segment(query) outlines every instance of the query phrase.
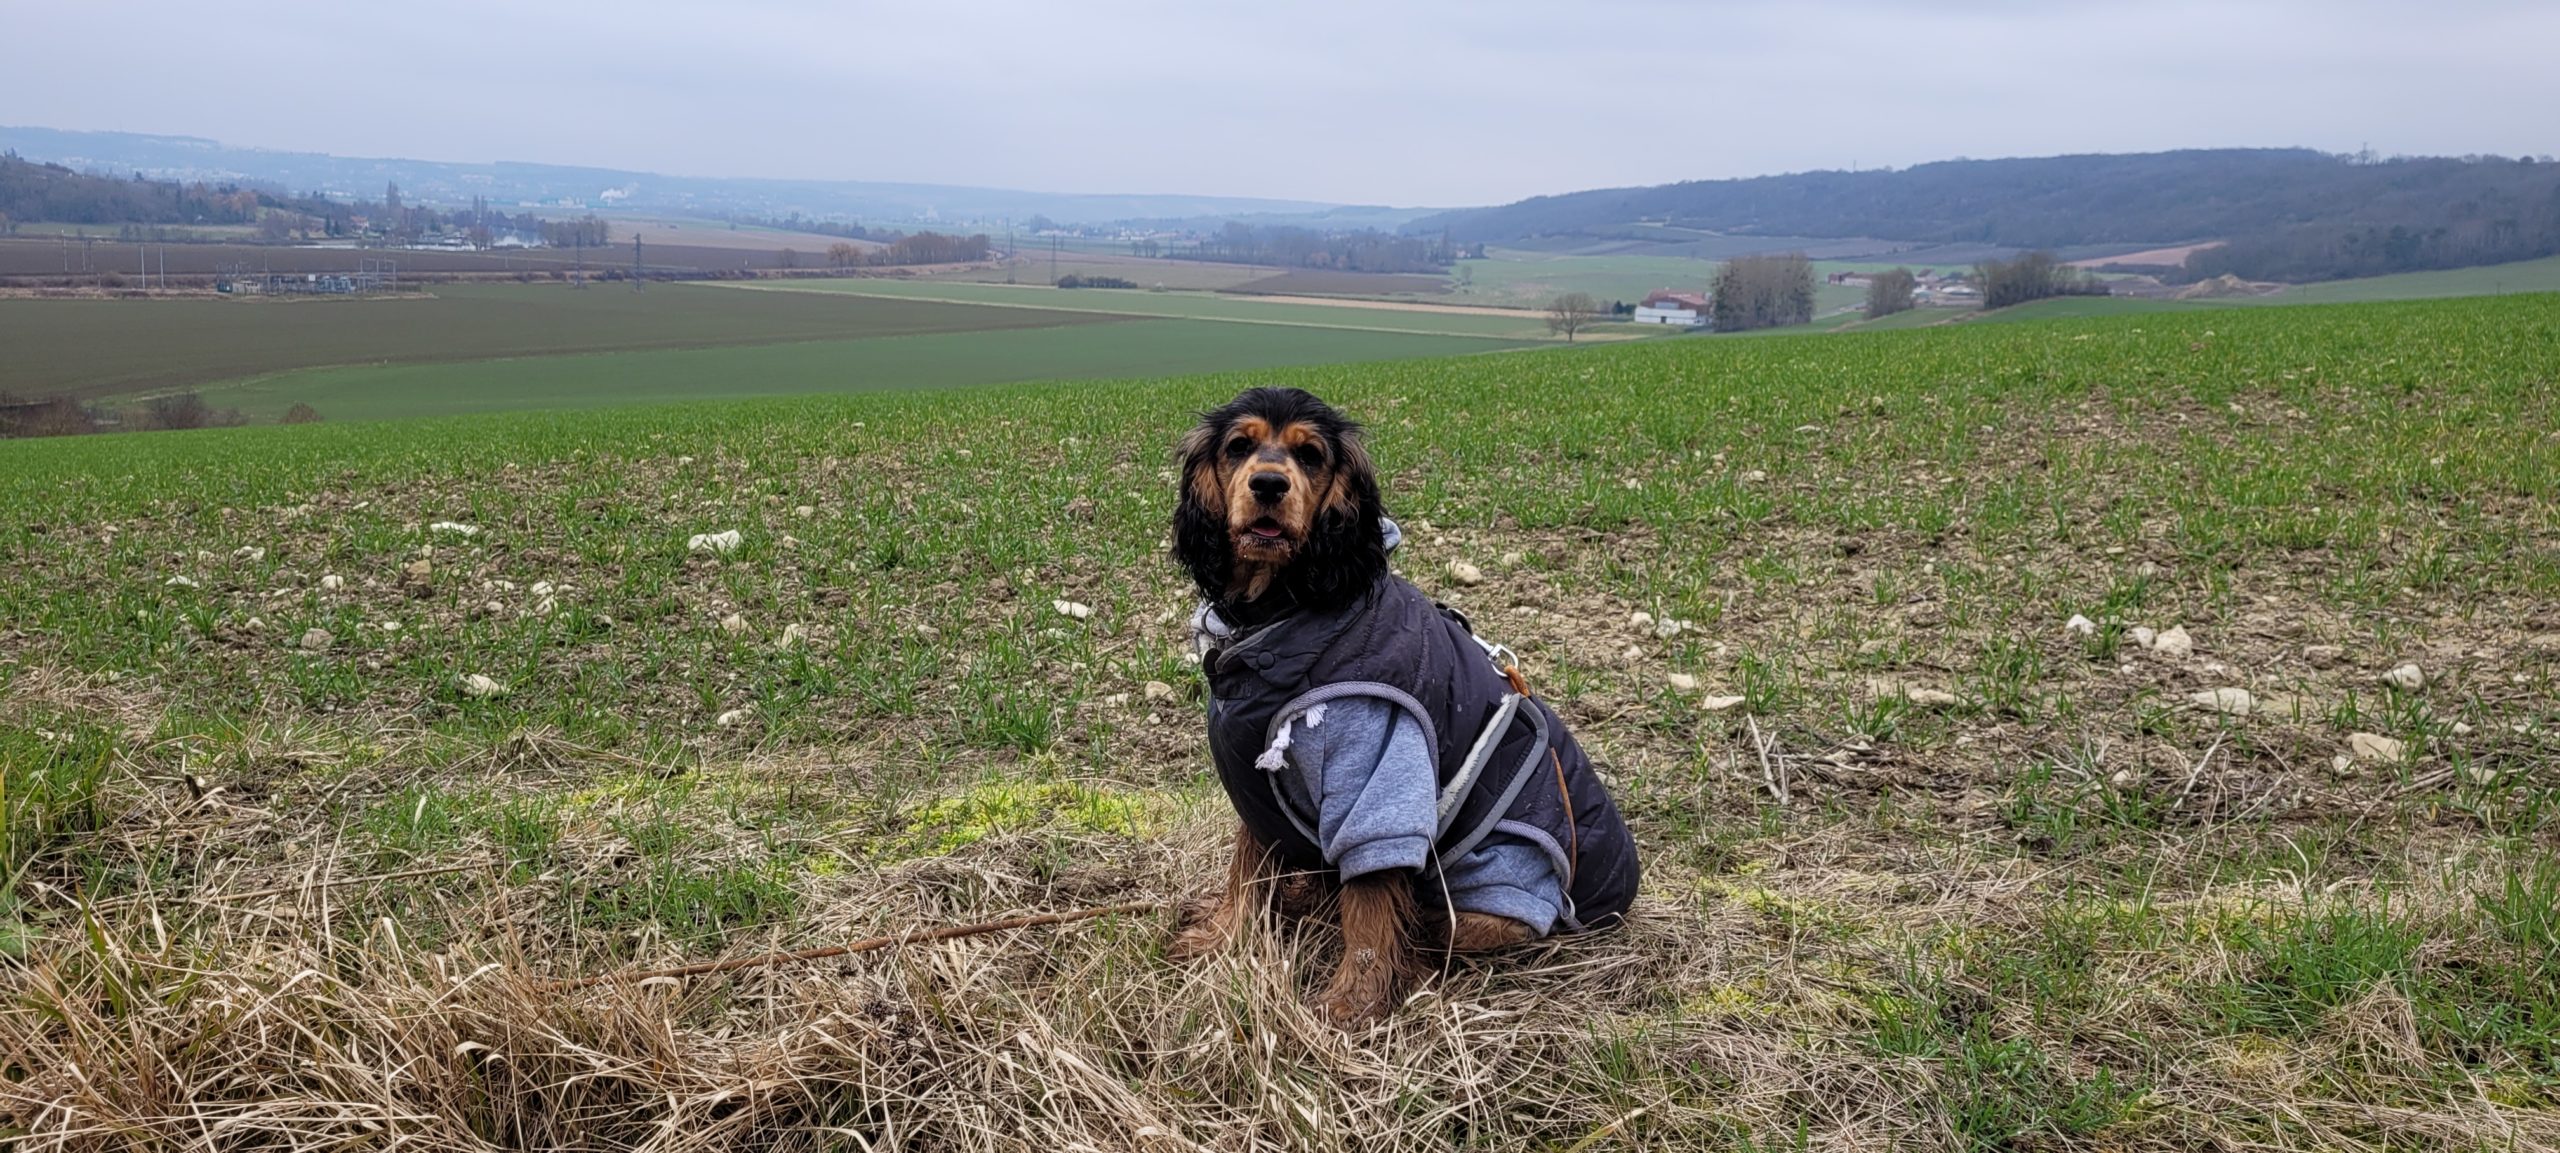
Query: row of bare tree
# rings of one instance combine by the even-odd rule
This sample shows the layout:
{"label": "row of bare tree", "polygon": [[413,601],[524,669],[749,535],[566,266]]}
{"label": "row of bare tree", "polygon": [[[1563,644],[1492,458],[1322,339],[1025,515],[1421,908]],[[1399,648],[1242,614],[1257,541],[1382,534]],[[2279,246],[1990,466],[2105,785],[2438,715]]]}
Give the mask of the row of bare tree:
{"label": "row of bare tree", "polygon": [[[120,410],[62,395],[29,400],[0,393],[0,438],[52,437],[123,431],[168,431],[247,425],[249,419],[236,408],[215,410],[199,394],[191,391],[148,398],[133,407]],[[280,419],[283,424],[317,423],[322,418],[309,404],[297,403]]]}

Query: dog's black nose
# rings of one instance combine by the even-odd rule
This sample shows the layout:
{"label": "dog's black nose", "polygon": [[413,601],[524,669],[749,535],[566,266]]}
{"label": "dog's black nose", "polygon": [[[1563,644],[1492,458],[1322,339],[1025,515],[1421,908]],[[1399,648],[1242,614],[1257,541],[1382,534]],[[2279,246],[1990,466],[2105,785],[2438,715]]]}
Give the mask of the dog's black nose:
{"label": "dog's black nose", "polygon": [[1288,491],[1290,483],[1286,475],[1278,472],[1259,472],[1250,477],[1248,484],[1251,491],[1261,500],[1267,503],[1276,501]]}

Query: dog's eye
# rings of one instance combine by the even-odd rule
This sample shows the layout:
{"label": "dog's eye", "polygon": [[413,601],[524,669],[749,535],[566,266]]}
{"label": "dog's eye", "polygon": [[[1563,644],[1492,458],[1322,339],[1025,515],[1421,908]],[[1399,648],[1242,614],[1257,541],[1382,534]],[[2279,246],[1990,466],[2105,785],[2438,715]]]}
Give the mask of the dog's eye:
{"label": "dog's eye", "polygon": [[1313,443],[1300,445],[1294,452],[1295,458],[1304,466],[1311,469],[1321,467],[1325,458],[1324,450],[1320,446]]}
{"label": "dog's eye", "polygon": [[1225,447],[1225,451],[1229,456],[1242,457],[1253,451],[1254,443],[1250,437],[1239,436],[1230,440]]}

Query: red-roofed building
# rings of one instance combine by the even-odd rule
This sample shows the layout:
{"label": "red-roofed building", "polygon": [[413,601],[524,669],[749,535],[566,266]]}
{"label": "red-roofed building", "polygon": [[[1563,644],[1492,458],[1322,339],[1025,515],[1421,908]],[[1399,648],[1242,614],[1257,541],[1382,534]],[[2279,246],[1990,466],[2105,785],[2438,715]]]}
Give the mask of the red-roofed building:
{"label": "red-roofed building", "polygon": [[1705,327],[1709,322],[1709,304],[1707,296],[1701,293],[1684,293],[1662,290],[1649,294],[1634,311],[1632,321],[1639,324],[1658,324],[1691,327]]}

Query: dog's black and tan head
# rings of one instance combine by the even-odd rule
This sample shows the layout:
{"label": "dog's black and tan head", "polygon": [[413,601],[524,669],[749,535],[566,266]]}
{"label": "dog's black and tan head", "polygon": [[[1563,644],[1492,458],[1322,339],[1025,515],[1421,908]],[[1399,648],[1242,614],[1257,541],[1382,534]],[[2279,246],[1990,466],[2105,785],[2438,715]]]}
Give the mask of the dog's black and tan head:
{"label": "dog's black and tan head", "polygon": [[1182,474],[1174,519],[1174,552],[1208,600],[1221,605],[1250,605],[1277,590],[1301,607],[1325,607],[1361,594],[1386,570],[1387,556],[1380,523],[1384,511],[1376,476],[1361,442],[1360,426],[1302,389],[1254,388],[1203,417],[1181,442]]}

